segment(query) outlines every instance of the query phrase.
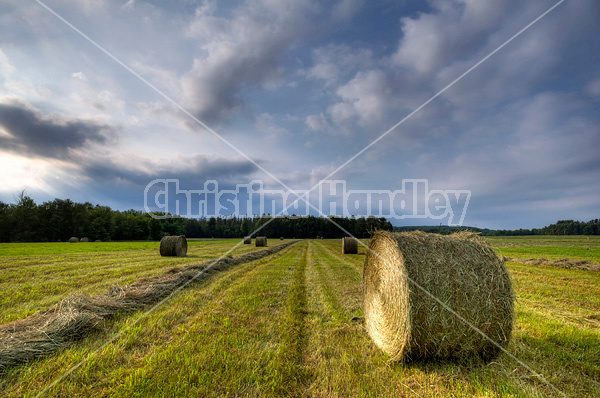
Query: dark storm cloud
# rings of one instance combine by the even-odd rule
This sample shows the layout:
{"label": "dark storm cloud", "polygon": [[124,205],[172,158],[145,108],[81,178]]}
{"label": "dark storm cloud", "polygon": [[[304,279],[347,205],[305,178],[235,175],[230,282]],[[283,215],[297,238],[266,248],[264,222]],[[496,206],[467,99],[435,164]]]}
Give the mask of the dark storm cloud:
{"label": "dark storm cloud", "polygon": [[244,160],[230,160],[197,154],[193,156],[177,158],[166,162],[158,161],[133,161],[127,165],[108,159],[92,159],[80,162],[84,176],[96,182],[142,187],[155,179],[179,179],[182,184],[189,185],[193,189],[195,184],[200,189],[205,180],[212,180],[232,182],[247,182],[239,179],[247,179],[248,175],[254,172],[257,168],[251,163]]}
{"label": "dark storm cloud", "polygon": [[235,8],[231,18],[216,17],[211,7],[200,7],[187,31],[188,36],[198,41],[201,56],[195,57],[192,68],[182,77],[181,84],[184,95],[184,103],[202,120],[211,123],[223,120],[246,106],[244,97],[245,91],[255,88],[270,90],[280,85],[287,73],[284,60],[286,56],[296,43],[312,35],[319,30],[316,26],[325,27],[324,22],[328,18],[322,16],[330,13],[333,20],[348,20],[361,8],[362,0],[346,0],[329,10],[325,4],[309,0],[301,0],[274,2],[255,0]]}
{"label": "dark storm cloud", "polygon": [[114,132],[112,127],[94,122],[83,120],[72,120],[55,116],[51,117],[44,116],[38,111],[22,103],[15,102],[11,103],[0,103],[0,126],[7,134],[0,135],[0,147],[5,151],[13,152],[29,157],[33,156],[40,157],[62,159],[71,157],[70,150],[82,148],[89,143],[105,143],[108,135]]}

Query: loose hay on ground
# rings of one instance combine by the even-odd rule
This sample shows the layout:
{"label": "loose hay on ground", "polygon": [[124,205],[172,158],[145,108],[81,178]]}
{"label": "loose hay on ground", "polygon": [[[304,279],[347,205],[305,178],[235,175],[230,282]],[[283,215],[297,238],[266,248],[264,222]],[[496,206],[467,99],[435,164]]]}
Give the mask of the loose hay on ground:
{"label": "loose hay on ground", "polygon": [[48,354],[70,345],[91,331],[103,327],[105,321],[119,312],[134,311],[159,301],[192,279],[201,280],[214,273],[235,265],[257,260],[275,253],[297,242],[292,241],[267,249],[248,253],[235,257],[225,257],[221,259],[199,264],[194,264],[179,268],[172,268],[160,275],[141,279],[125,286],[113,286],[106,292],[95,296],[75,295],[69,297],[50,310],[37,313],[24,319],[0,325],[0,374],[4,373],[8,368]]}
{"label": "loose hay on ground", "polygon": [[[363,279],[365,326],[374,343],[394,360],[409,360],[423,358],[443,358],[462,357],[478,353],[487,362],[499,354],[500,348],[478,333],[473,325],[502,347],[506,347],[510,339],[513,323],[513,305],[514,295],[509,275],[503,263],[484,239],[474,233],[462,232],[447,236],[420,232],[394,233],[379,231],[371,239],[364,266]],[[467,320],[473,326],[467,324],[441,305],[432,295]]]}
{"label": "loose hay on ground", "polygon": [[565,258],[554,260],[550,260],[543,257],[539,258],[532,258],[526,259],[520,258],[504,257],[506,261],[514,262],[523,264],[534,265],[551,266],[563,268],[568,269],[575,269],[579,270],[600,272],[600,263],[596,263],[588,260],[576,260]]}

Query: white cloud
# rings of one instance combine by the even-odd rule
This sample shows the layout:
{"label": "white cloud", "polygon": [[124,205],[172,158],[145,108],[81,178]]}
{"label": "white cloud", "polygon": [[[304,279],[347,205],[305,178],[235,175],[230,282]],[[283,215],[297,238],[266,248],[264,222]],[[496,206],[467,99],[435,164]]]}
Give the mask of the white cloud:
{"label": "white cloud", "polygon": [[87,78],[83,72],[77,72],[72,74],[72,77],[75,78],[79,79],[83,81],[87,81]]}
{"label": "white cloud", "polygon": [[385,113],[389,107],[388,101],[393,97],[392,84],[384,71],[376,69],[371,71],[357,73],[354,78],[344,85],[339,87],[336,92],[338,96],[344,100],[344,105],[337,104],[333,106],[331,111],[332,117],[340,122],[348,118],[350,106],[353,111],[352,113],[357,116],[360,124],[364,126],[370,126],[381,122]]}
{"label": "white cloud", "polygon": [[323,113],[319,113],[321,114],[307,116],[305,120],[306,125],[313,131],[317,131],[322,130],[327,127],[328,127],[328,123],[327,119]]}
{"label": "white cloud", "polygon": [[121,6],[122,9],[127,10],[133,10],[135,7],[136,0],[129,0]]}
{"label": "white cloud", "polygon": [[412,69],[421,74],[428,74],[443,66],[453,59],[459,59],[485,39],[486,33],[490,31],[502,21],[507,9],[508,2],[463,0],[454,0],[450,1],[432,1],[433,13],[422,13],[416,18],[401,18],[403,36],[396,51],[391,57],[394,64]]}
{"label": "white cloud", "polygon": [[312,53],[313,65],[306,73],[308,77],[324,80],[327,87],[349,77],[359,71],[368,69],[374,65],[373,53],[370,49],[360,48],[356,48],[346,44],[331,44],[314,49]]}
{"label": "white cloud", "polygon": [[15,67],[10,64],[8,57],[2,49],[0,47],[0,75],[6,78],[7,77],[11,75],[16,71]]}
{"label": "white cloud", "polygon": [[275,118],[272,114],[266,113],[262,113],[255,118],[255,124],[258,129],[258,131],[271,140],[280,139],[284,136],[289,134],[289,131],[279,125]]}
{"label": "white cloud", "polygon": [[106,107],[113,108],[122,112],[125,110],[125,102],[119,98],[115,93],[109,90],[101,90],[97,96],[102,102]]}

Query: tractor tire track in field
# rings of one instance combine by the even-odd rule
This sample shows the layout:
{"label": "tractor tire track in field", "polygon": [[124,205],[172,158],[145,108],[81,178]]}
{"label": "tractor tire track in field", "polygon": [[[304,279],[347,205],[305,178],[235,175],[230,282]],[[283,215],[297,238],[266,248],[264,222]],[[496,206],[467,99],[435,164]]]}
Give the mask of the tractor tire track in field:
{"label": "tractor tire track in field", "polygon": [[310,253],[310,243],[307,242],[303,253],[294,270],[290,284],[285,309],[280,319],[281,335],[281,342],[276,363],[275,376],[278,382],[274,385],[273,394],[284,396],[299,396],[307,376],[306,370],[303,359],[307,335],[305,319],[307,312],[306,274],[307,266]]}
{"label": "tractor tire track in field", "polygon": [[[362,276],[363,265],[365,256],[360,256],[356,259],[356,255],[352,255],[344,254],[339,253],[339,245],[332,246],[331,244],[325,244],[318,242],[319,246],[325,250],[329,256],[336,259],[341,263],[349,265],[361,276]],[[361,247],[359,244],[359,250]]]}
{"label": "tractor tire track in field", "polygon": [[[317,264],[317,269],[323,289],[328,299],[327,301],[331,306],[339,322],[348,322],[352,316],[356,316],[361,310],[361,305],[358,300],[361,295],[360,289],[361,285],[362,268],[355,264],[356,260],[352,259],[347,255],[342,255],[332,251],[330,247],[318,242],[315,244],[318,246],[321,262]],[[348,301],[350,298],[354,298],[354,300]]]}
{"label": "tractor tire track in field", "polygon": [[305,354],[305,362],[310,370],[311,382],[304,391],[305,396],[327,396],[335,397],[358,396],[420,396],[413,390],[421,388],[417,380],[411,380],[409,385],[399,380],[389,380],[381,385],[372,379],[373,371],[376,367],[375,374],[393,374],[381,353],[375,348],[363,327],[361,297],[361,260],[351,256],[339,254],[335,251],[340,245],[311,241],[312,252],[317,261],[310,263],[307,280],[309,317],[307,322],[310,333]]}
{"label": "tractor tire track in field", "polygon": [[38,313],[24,319],[6,324],[0,326],[0,374],[9,367],[46,355],[59,349],[69,346],[89,332],[102,327],[105,320],[109,319],[119,312],[138,310],[161,300],[180,287],[185,286],[193,280],[202,280],[214,273],[236,265],[256,260],[273,254],[295,243],[294,241],[263,250],[248,253],[235,257],[227,257],[212,261],[169,270],[162,274],[154,277],[144,278],[124,287],[113,287],[108,292],[94,296],[73,296],[64,300],[52,310]]}

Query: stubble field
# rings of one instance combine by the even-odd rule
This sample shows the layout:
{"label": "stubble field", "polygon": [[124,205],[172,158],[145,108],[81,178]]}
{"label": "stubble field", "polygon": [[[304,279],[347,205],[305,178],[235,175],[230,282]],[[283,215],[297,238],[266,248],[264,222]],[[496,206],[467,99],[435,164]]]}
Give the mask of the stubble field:
{"label": "stubble field", "polygon": [[[25,365],[9,368],[0,378],[2,396],[35,396],[85,358],[85,362],[46,391],[45,396],[314,396],[457,397],[488,396],[543,397],[560,395],[506,354],[486,365],[475,361],[392,363],[372,344],[363,327],[361,300],[361,276],[365,250],[362,246],[357,255],[341,255],[339,240],[304,240],[263,259],[238,265],[192,284],[147,316],[141,311],[121,314],[106,323],[101,331],[91,333],[71,347]],[[545,237],[489,238],[498,253],[516,260],[507,263],[517,295],[515,328],[509,352],[566,395],[581,397],[600,396],[600,273],[552,266],[521,264],[516,259],[545,258],[551,260],[566,258],[600,264],[600,239],[596,237]],[[97,243],[0,244],[0,323],[7,323],[51,307],[73,293],[99,294],[113,285],[122,285],[173,268],[217,258],[236,245],[238,240],[189,241],[188,258],[160,258],[157,242]],[[229,253],[233,256],[262,248],[242,244]],[[107,340],[124,330],[118,338],[106,345]],[[282,242],[269,240],[270,247]]]}

